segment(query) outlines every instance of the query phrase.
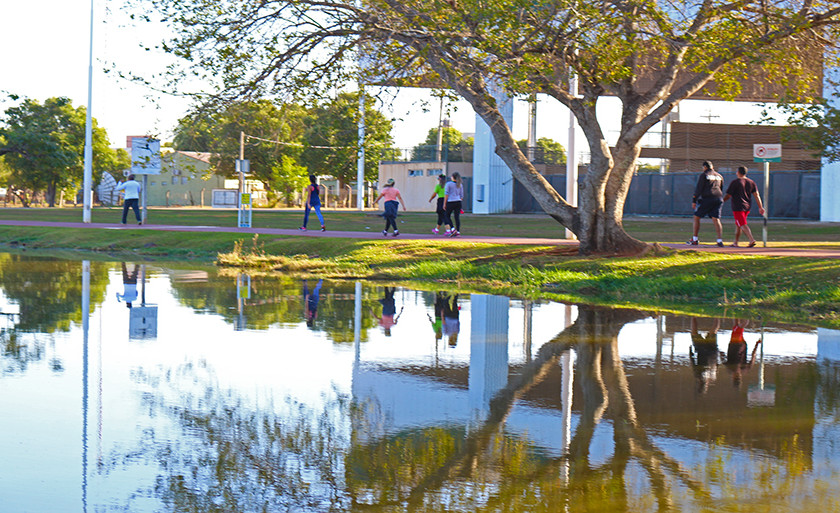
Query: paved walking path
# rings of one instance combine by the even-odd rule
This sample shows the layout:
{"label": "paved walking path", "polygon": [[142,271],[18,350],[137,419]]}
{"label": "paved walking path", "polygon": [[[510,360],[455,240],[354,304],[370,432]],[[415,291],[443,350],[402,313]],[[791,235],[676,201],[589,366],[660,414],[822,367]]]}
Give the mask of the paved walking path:
{"label": "paved walking path", "polygon": [[[384,239],[380,231],[331,231],[321,232],[317,230],[303,232],[297,229],[257,228],[248,228],[209,226],[163,225],[147,224],[142,226],[113,223],[50,222],[40,221],[0,220],[0,225],[15,226],[36,226],[90,229],[105,229],[120,230],[131,229],[190,232],[220,232],[250,234],[363,239]],[[734,248],[728,246],[721,248],[714,245],[705,245],[691,246],[683,244],[662,244],[662,246],[681,250],[703,251],[718,253],[773,256],[799,256],[819,258],[840,258],[840,249],[776,248],[772,247],[764,248],[760,244],[753,248],[742,247]],[[577,242],[564,239],[511,237],[477,236],[463,235],[455,239],[447,239],[442,236],[433,238],[436,240],[463,240],[475,242],[524,245],[552,245],[570,247],[577,247]],[[432,235],[400,233],[398,239],[420,240],[432,238]],[[388,239],[393,239],[389,234]]]}

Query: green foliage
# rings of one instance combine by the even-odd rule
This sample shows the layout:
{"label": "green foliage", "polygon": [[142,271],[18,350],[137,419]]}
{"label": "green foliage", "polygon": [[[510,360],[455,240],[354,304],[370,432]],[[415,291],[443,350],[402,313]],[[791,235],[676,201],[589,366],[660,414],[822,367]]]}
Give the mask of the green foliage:
{"label": "green foliage", "polygon": [[[808,103],[800,103],[790,99],[778,103],[778,110],[790,126],[782,134],[783,141],[796,140],[802,142],[806,148],[813,151],[815,156],[821,157],[833,162],[840,161],[840,109],[837,104],[840,99],[840,93],[834,93],[834,102],[826,98],[821,98]],[[768,106],[763,112],[762,122],[771,123],[777,121]],[[837,83],[832,85],[837,88]]]}
{"label": "green foliage", "polygon": [[296,193],[303,191],[306,186],[309,182],[307,170],[304,166],[299,165],[291,156],[283,155],[280,162],[273,167],[272,172],[272,178],[271,182],[275,191],[287,204],[291,204]]}
{"label": "green foliage", "polygon": [[[565,148],[559,143],[549,138],[542,137],[537,139],[536,153],[535,157],[537,162],[547,164],[560,165],[566,163],[566,155]],[[527,154],[528,146],[528,140],[517,140],[517,144],[522,152]]]}
{"label": "green foliage", "polygon": [[[334,98],[319,104],[310,110],[306,120],[305,147],[301,160],[311,174],[334,177],[346,184],[357,179],[359,97],[358,93],[340,93]],[[377,180],[379,161],[393,158],[391,148],[393,140],[391,136],[392,122],[372,106],[372,102],[365,101],[365,167],[364,174],[366,180]]]}
{"label": "green foliage", "polygon": [[[450,162],[467,162],[472,161],[474,142],[474,138],[464,138],[462,133],[453,127],[441,127],[442,152],[441,159]],[[437,159],[437,146],[438,128],[433,128],[428,131],[425,141],[420,145],[415,146],[412,150],[412,160],[423,161],[431,161]]]}
{"label": "green foliage", "polygon": [[[49,98],[42,104],[36,100],[24,99],[21,103],[6,110],[0,132],[5,152],[6,183],[22,189],[29,189],[31,193],[45,191],[50,206],[54,206],[57,191],[72,190],[80,186],[83,178],[83,160],[85,141],[86,107],[74,108],[68,98]],[[94,118],[92,127],[93,143],[93,180],[97,183],[103,171],[116,172],[130,167],[130,159],[126,150],[111,150],[105,129],[99,128]],[[27,205],[26,196],[22,198]]]}
{"label": "green foliage", "polygon": [[[195,107],[190,113],[179,121],[175,131],[174,144],[176,149],[211,153],[211,162],[216,171],[231,178],[235,175],[235,161],[240,156],[240,135],[243,131],[247,136],[245,142],[244,158],[250,161],[251,174],[273,189],[278,188],[282,191],[284,184],[274,183],[275,167],[281,164],[284,158],[299,159],[302,152],[302,138],[305,130],[304,119],[307,113],[302,107],[291,104],[279,104],[266,100],[231,103],[219,111],[205,105]],[[286,144],[279,144],[274,141],[279,141]]]}

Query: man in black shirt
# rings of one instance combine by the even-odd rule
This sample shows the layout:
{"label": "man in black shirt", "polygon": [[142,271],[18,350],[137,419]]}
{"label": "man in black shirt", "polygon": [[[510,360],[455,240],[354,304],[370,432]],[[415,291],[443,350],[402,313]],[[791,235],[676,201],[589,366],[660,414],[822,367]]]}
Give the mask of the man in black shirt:
{"label": "man in black shirt", "polygon": [[753,247],[757,244],[747,223],[747,219],[751,206],[751,199],[755,197],[761,216],[765,211],[755,183],[754,181],[746,177],[747,171],[747,167],[741,166],[737,168],[737,178],[730,183],[727,189],[726,194],[723,198],[724,202],[731,198],[733,214],[735,220],[736,228],[733,246],[737,248],[742,231],[748,237],[749,241],[748,246]]}
{"label": "man in black shirt", "polygon": [[720,220],[723,202],[723,177],[715,171],[711,162],[703,161],[704,170],[699,176],[692,200],[692,207],[694,211],[693,226],[693,238],[686,243],[692,245],[699,245],[698,235],[701,217],[709,216],[713,221],[717,235],[717,246],[722,247],[722,226]]}

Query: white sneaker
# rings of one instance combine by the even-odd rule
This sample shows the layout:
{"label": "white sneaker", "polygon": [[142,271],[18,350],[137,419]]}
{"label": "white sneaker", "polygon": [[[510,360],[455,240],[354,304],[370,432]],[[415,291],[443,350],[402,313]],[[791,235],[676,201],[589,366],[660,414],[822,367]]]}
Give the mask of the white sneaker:
{"label": "white sneaker", "polygon": [[432,233],[436,235],[440,234],[439,233],[439,230],[437,228],[433,228]]}
{"label": "white sneaker", "polygon": [[388,234],[387,230],[383,230],[382,233],[383,236],[387,236]]}
{"label": "white sneaker", "polygon": [[450,236],[452,232],[450,229],[447,229],[444,234],[446,236]]}

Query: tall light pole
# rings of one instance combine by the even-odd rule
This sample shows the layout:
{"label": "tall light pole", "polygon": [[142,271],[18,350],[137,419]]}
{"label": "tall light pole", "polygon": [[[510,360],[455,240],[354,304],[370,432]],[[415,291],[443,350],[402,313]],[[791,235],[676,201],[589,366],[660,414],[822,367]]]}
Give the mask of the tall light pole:
{"label": "tall light pole", "polygon": [[94,1],[91,0],[90,19],[89,69],[88,72],[88,93],[86,113],[85,147],[84,152],[83,198],[83,223],[91,223],[91,200],[92,178],[92,112],[91,114],[92,94],[93,56],[93,33],[94,11]]}

